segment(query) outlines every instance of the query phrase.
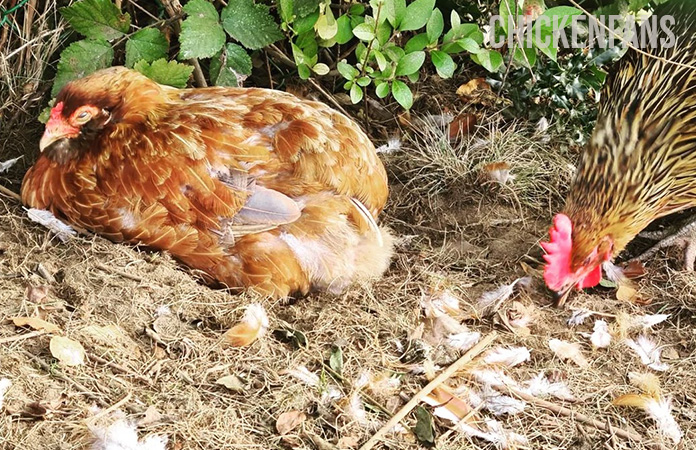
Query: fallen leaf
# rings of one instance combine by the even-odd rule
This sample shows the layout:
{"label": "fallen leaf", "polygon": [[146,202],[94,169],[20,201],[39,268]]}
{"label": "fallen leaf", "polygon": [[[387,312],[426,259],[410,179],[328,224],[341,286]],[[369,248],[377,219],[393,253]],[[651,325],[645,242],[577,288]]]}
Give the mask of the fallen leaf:
{"label": "fallen leaf", "polygon": [[490,83],[486,82],[484,78],[476,78],[472,79],[466,83],[459,86],[456,92],[456,94],[464,100],[470,102],[474,100],[482,94],[482,92],[491,92],[491,88]]}
{"label": "fallen leaf", "polygon": [[643,263],[639,261],[630,261],[623,269],[623,274],[629,279],[636,279],[644,276],[646,272]]}
{"label": "fallen leaf", "polygon": [[146,410],[144,414],[144,417],[140,419],[137,423],[139,427],[141,427],[157,423],[163,420],[163,416],[157,409],[154,405],[150,405]]}
{"label": "fallen leaf", "polygon": [[276,428],[278,432],[281,436],[285,435],[289,433],[302,424],[307,418],[306,414],[304,412],[293,410],[281,414],[278,418],[276,422]]}
{"label": "fallen leaf", "polygon": [[39,286],[35,286],[29,285],[26,290],[25,295],[28,301],[35,304],[39,304],[43,303],[48,294],[49,286],[45,285]]}
{"label": "fallen leaf", "polygon": [[32,402],[25,405],[23,410],[20,414],[24,417],[39,418],[43,418],[48,413],[48,409],[44,406],[38,402]]}
{"label": "fallen leaf", "polygon": [[[443,384],[437,387],[429,394],[423,398],[424,403],[434,407],[433,413],[434,415],[450,421],[456,424],[472,412],[473,408],[465,401],[453,393],[448,386]],[[477,418],[472,413],[470,421],[473,425],[476,422]]]}
{"label": "fallen leaf", "polygon": [[85,351],[82,345],[78,342],[69,338],[61,336],[53,336],[50,341],[49,347],[52,355],[62,363],[68,366],[72,366],[83,365],[85,360]]}
{"label": "fallen leaf", "polygon": [[415,413],[417,421],[414,429],[414,433],[419,441],[427,446],[433,446],[435,442],[433,428],[433,419],[431,414],[426,409],[421,406],[417,406],[415,409]]}
{"label": "fallen leaf", "polygon": [[571,343],[554,338],[550,340],[548,344],[550,348],[556,356],[563,360],[571,360],[579,366],[582,367],[587,367],[589,364],[583,353],[579,343]]}
{"label": "fallen leaf", "polygon": [[342,350],[340,346],[334,345],[331,352],[329,360],[329,365],[333,371],[340,375],[342,374],[343,366],[343,355]]}
{"label": "fallen leaf", "polygon": [[56,325],[37,317],[14,317],[10,319],[13,321],[14,325],[20,327],[27,326],[35,330],[42,330],[48,333],[60,333],[61,329]]}
{"label": "fallen leaf", "polygon": [[616,296],[617,300],[622,301],[627,301],[625,302],[632,301],[636,297],[637,291],[634,287],[626,284],[620,284],[616,292]]}
{"label": "fallen leaf", "polygon": [[269,327],[269,321],[265,310],[261,304],[253,303],[248,306],[242,319],[242,321],[223,334],[222,338],[225,343],[234,347],[241,347],[249,345],[264,335]]}
{"label": "fallen leaf", "polygon": [[241,392],[245,391],[244,384],[240,378],[235,375],[229,375],[219,378],[215,383],[221,385],[234,392]]}
{"label": "fallen leaf", "polygon": [[456,117],[450,122],[449,127],[449,139],[454,140],[459,139],[470,134],[477,123],[477,119],[475,115],[467,113],[462,113]]}
{"label": "fallen leaf", "polygon": [[344,436],[338,439],[337,445],[339,449],[354,448],[358,448],[360,442],[360,438],[356,436]]}

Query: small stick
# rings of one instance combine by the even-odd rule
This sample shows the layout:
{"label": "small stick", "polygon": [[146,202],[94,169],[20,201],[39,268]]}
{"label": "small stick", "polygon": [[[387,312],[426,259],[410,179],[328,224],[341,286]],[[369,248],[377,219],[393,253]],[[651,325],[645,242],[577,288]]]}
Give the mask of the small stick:
{"label": "small stick", "polygon": [[130,274],[126,272],[113,268],[107,266],[101,263],[95,263],[94,266],[95,267],[106,272],[113,273],[122,277],[133,280],[133,281],[142,282],[145,280],[138,276]]}
{"label": "small stick", "polygon": [[94,362],[98,363],[103,364],[109,367],[127,375],[132,376],[146,383],[150,385],[154,384],[152,380],[144,376],[138,374],[133,371],[128,369],[125,367],[101,357],[93,354],[88,354],[87,357]]}
{"label": "small stick", "polygon": [[574,411],[568,408],[536,397],[520,391],[509,386],[493,386],[493,388],[502,393],[514,397],[563,416],[572,418],[577,421],[591,426],[597,429],[608,432],[613,436],[617,436],[624,439],[636,442],[643,442],[643,437],[639,434],[619,428],[613,426],[609,426],[605,423]]}
{"label": "small stick", "polygon": [[13,191],[4,187],[0,185],[0,194],[2,194],[21,203],[21,196]]}
{"label": "small stick", "polygon": [[0,344],[4,344],[12,342],[15,342],[23,340],[32,338],[46,334],[46,330],[37,330],[28,333],[2,338],[0,338]]}
{"label": "small stick", "polygon": [[132,395],[133,394],[129,391],[123,398],[113,405],[103,410],[91,417],[90,417],[84,421],[89,424],[94,424],[99,418],[103,417],[116,410],[129,401]]}
{"label": "small stick", "polygon": [[465,353],[465,354],[442,372],[422,389],[405,405],[381,428],[364,444],[358,450],[369,450],[373,448],[381,438],[403,419],[428,395],[436,388],[480,354],[497,338],[497,333],[493,331]]}

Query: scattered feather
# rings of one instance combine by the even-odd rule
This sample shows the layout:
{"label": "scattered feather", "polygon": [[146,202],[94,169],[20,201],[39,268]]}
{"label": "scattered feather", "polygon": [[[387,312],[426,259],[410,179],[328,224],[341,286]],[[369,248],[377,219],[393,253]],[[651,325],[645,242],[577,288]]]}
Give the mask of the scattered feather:
{"label": "scattered feather", "polygon": [[515,288],[518,284],[523,287],[528,286],[531,282],[531,277],[527,276],[527,277],[518,278],[509,284],[503,285],[492,291],[485,292],[478,300],[478,304],[483,313],[484,316],[489,315],[497,311],[504,302],[512,296]]}
{"label": "scattered feather", "polygon": [[590,338],[592,345],[596,348],[605,348],[609,346],[611,341],[611,336],[607,322],[603,320],[597,320],[594,325],[593,332]]}
{"label": "scattered feather", "polygon": [[654,373],[646,373],[630,372],[628,376],[629,380],[632,385],[637,387],[647,394],[656,398],[661,397],[661,388],[659,379]]}
{"label": "scattered feather", "polygon": [[122,412],[118,411],[111,416],[116,419],[110,425],[103,427],[92,423],[88,421],[88,427],[94,438],[94,440],[91,446],[91,450],[166,450],[168,438],[164,436],[154,435],[148,436],[141,440],[139,440],[135,423],[126,420],[125,416]]}
{"label": "scattered feather", "polygon": [[223,334],[222,338],[226,344],[235,347],[240,347],[247,346],[263,336],[269,328],[269,320],[266,312],[263,306],[258,303],[252,303],[247,308],[241,322]]}
{"label": "scattered feather", "polygon": [[480,339],[482,333],[469,331],[465,331],[455,334],[450,334],[447,340],[447,344],[451,347],[457,349],[461,351],[467,351],[477,343]]}
{"label": "scattered feather", "polygon": [[495,162],[493,163],[487,164],[483,167],[483,171],[488,180],[504,185],[515,180],[515,176],[510,173],[512,167],[506,162]]}
{"label": "scattered feather", "polygon": [[585,320],[592,316],[594,312],[589,310],[583,309],[577,309],[573,311],[571,316],[567,322],[568,326],[577,326],[583,324]]}
{"label": "scattered feather", "polygon": [[460,313],[460,300],[449,291],[445,290],[446,291],[440,291],[421,300],[421,305],[427,318],[435,318],[447,315],[456,315]]}
{"label": "scattered feather", "polygon": [[639,408],[643,409],[649,417],[655,421],[659,430],[663,435],[672,440],[675,445],[681,441],[683,434],[679,425],[673,417],[672,413],[671,398],[654,397],[648,394],[626,394],[615,399],[612,403],[617,406],[625,406]]}
{"label": "scattered feather", "polygon": [[536,127],[537,134],[538,133],[544,133],[549,127],[549,122],[547,118],[543,117],[537,122]]}
{"label": "scattered feather", "polygon": [[485,386],[501,387],[510,386],[514,387],[518,385],[514,380],[499,370],[489,369],[480,369],[474,370],[471,373],[477,381]]}
{"label": "scattered feather", "polygon": [[631,328],[639,328],[648,329],[654,326],[667,320],[671,316],[668,314],[647,314],[645,315],[637,316],[633,316],[631,322]]}
{"label": "scattered feather", "polygon": [[486,409],[497,416],[508,414],[513,415],[521,413],[526,408],[526,402],[503,394],[494,389],[489,385],[484,387],[480,396],[482,402],[479,406]]}
{"label": "scattered feather", "polygon": [[563,360],[570,360],[581,367],[587,367],[589,364],[583,353],[579,343],[572,343],[554,338],[550,340],[548,344],[550,348],[556,356]]}
{"label": "scattered feather", "polygon": [[618,285],[629,283],[629,279],[625,276],[622,268],[614,264],[610,261],[605,261],[602,265],[602,267],[608,280],[612,281]]}
{"label": "scattered feather", "polygon": [[645,335],[639,335],[636,340],[630,339],[626,339],[625,343],[630,348],[638,355],[643,363],[650,368],[657,371],[665,371],[669,368],[668,364],[661,362],[660,358],[661,356],[661,350],[654,341]]}
{"label": "scattered feather", "polygon": [[509,367],[514,367],[530,359],[530,351],[525,347],[514,347],[510,348],[498,347],[487,352],[484,358],[485,363],[503,365]]}
{"label": "scattered feather", "polygon": [[23,157],[24,156],[19,156],[19,157],[11,159],[4,161],[0,161],[0,173],[6,172],[8,170],[15,165],[17,161]]}
{"label": "scattered feather", "polygon": [[65,243],[78,233],[73,228],[56,218],[50,211],[32,208],[27,210],[28,217],[33,221],[40,224],[56,235],[61,242]]}
{"label": "scattered feather", "polygon": [[63,364],[69,366],[74,366],[83,365],[85,361],[85,351],[83,346],[79,342],[69,338],[61,336],[53,336],[50,341],[49,346],[51,354]]}
{"label": "scattered feather", "polygon": [[8,378],[4,378],[0,379],[0,408],[1,410],[4,404],[4,397],[6,393],[9,389],[11,387],[12,383]]}
{"label": "scattered feather", "polygon": [[391,154],[401,150],[402,145],[401,140],[397,137],[392,137],[388,139],[386,144],[382,145],[376,149],[376,153]]}
{"label": "scattered feather", "polygon": [[314,373],[310,372],[305,366],[299,366],[292,369],[285,370],[283,373],[291,376],[297,379],[306,385],[310,387],[315,387],[319,386],[320,381],[320,377]]}
{"label": "scattered feather", "polygon": [[458,427],[461,431],[470,436],[477,437],[493,444],[500,450],[516,449],[522,446],[526,446],[528,442],[527,438],[520,434],[511,431],[504,428],[501,423],[493,419],[487,418],[484,423],[487,430],[483,431],[477,427],[473,427],[465,423],[460,423]]}
{"label": "scattered feather", "polygon": [[521,302],[517,301],[513,301],[512,306],[508,312],[508,324],[512,327],[518,329],[527,329],[526,335],[530,334],[528,327],[533,321],[534,317],[533,313],[534,309],[533,305],[526,306]]}
{"label": "scattered feather", "polygon": [[577,401],[577,398],[573,394],[565,383],[561,381],[551,382],[547,376],[543,372],[525,383],[526,385],[523,391],[535,397],[542,398],[554,397],[561,400],[572,401]]}

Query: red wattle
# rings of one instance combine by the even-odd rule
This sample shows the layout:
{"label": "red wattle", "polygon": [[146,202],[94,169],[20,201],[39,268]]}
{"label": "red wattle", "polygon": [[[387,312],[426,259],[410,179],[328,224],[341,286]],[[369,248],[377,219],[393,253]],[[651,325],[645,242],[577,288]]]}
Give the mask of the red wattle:
{"label": "red wattle", "polygon": [[601,280],[601,266],[599,265],[594,269],[585,277],[578,283],[578,288],[582,289],[596,286]]}

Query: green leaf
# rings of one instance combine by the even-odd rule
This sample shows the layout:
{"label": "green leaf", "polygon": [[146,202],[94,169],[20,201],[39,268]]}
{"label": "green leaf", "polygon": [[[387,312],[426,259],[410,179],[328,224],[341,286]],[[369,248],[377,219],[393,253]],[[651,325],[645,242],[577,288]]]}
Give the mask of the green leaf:
{"label": "green leaf", "polygon": [[425,58],[425,52],[421,51],[417,51],[405,55],[398,61],[395,73],[396,76],[403,76],[411,74],[417,72],[422,66],[424,62]]}
{"label": "green leaf", "polygon": [[430,39],[426,33],[420,33],[410,38],[404,47],[404,50],[408,53],[423,50],[430,43]]}
{"label": "green leaf", "polygon": [[355,83],[351,86],[350,91],[350,97],[353,104],[357,104],[358,103],[362,100],[363,96],[363,92],[360,86],[356,83]]}
{"label": "green leaf", "polygon": [[518,47],[515,51],[514,56],[514,60],[519,64],[526,67],[533,67],[536,61],[537,54],[535,49],[531,48],[520,48]]}
{"label": "green leaf", "polygon": [[158,83],[181,88],[186,87],[189,78],[193,70],[193,66],[187,65],[173,61],[167,62],[165,58],[154,61],[150,64],[142,60],[135,64],[135,69],[154,81]]}
{"label": "green leaf", "polygon": [[433,65],[434,65],[439,76],[443,78],[451,78],[453,75],[456,68],[456,65],[450,55],[442,51],[435,50],[430,53],[431,58]]}
{"label": "green leaf", "polygon": [[313,30],[314,26],[319,18],[319,13],[317,12],[302,18],[296,18],[294,22],[294,30],[296,34],[302,34],[309,31]]}
{"label": "green leaf", "polygon": [[365,6],[359,3],[352,4],[349,10],[349,14],[353,16],[362,16],[365,11]]}
{"label": "green leaf", "polygon": [[384,54],[393,62],[399,61],[406,53],[403,49],[395,45],[391,45],[389,46],[385,46],[383,49]]}
{"label": "green leaf", "polygon": [[91,39],[100,39],[109,41],[121,37],[128,32],[130,25],[130,18],[129,14],[122,14],[115,4],[110,0],[82,0],[60,9],[61,15],[65,18],[75,31]]}
{"label": "green leaf", "polygon": [[241,86],[241,82],[252,72],[252,61],[245,49],[238,45],[233,43],[228,43],[223,50],[219,52],[216,58],[211,59],[210,66],[210,77],[212,82],[217,86],[230,86],[234,87]]}
{"label": "green leaf", "polygon": [[439,39],[442,34],[444,30],[444,20],[442,12],[436,7],[432,12],[432,13],[427,23],[426,28],[427,36],[429,40],[429,43],[435,43]]}
{"label": "green leaf", "polygon": [[373,53],[373,54],[378,65],[378,67],[380,71],[384,71],[386,68],[388,63],[385,57],[380,51],[376,50]]}
{"label": "green leaf", "polygon": [[136,63],[142,59],[149,62],[162,58],[166,58],[168,50],[168,42],[165,36],[160,30],[153,28],[145,28],[133,34],[126,43],[126,54],[125,65],[131,69]]}
{"label": "green leaf", "polygon": [[223,8],[221,17],[224,30],[232,37],[237,40],[245,47],[251,49],[260,49],[284,37],[278,26],[273,18],[270,14],[267,6],[260,4],[255,4],[253,0],[230,0],[227,6]]}
{"label": "green leaf", "polygon": [[315,29],[320,38],[327,40],[335,37],[338,31],[338,26],[331,9],[327,7],[324,14],[320,15],[315,25]]}
{"label": "green leaf", "polygon": [[297,66],[298,71],[298,75],[299,75],[301,79],[305,80],[310,78],[311,74],[311,70],[307,64],[301,64]]}
{"label": "green leaf", "polygon": [[372,80],[371,78],[367,76],[364,76],[357,79],[356,82],[359,86],[364,87],[368,86],[371,82]]}
{"label": "green leaf", "polygon": [[451,28],[452,29],[456,31],[460,26],[461,24],[461,19],[458,13],[453,9],[451,12],[450,24]]}
{"label": "green leaf", "polygon": [[94,40],[88,39],[74,42],[64,49],[61,53],[56,76],[52,90],[52,96],[56,96],[60,91],[69,81],[83,77],[100,69],[109,67],[113,64],[114,53],[110,44],[104,40]]}
{"label": "green leaf", "polygon": [[406,11],[406,0],[385,0],[383,8],[383,12],[386,16],[387,19],[392,26],[397,29],[402,21]]}
{"label": "green leaf", "polygon": [[390,86],[388,82],[381,82],[381,84],[378,84],[376,88],[376,93],[379,98],[384,98],[389,95],[390,90]]}
{"label": "green leaf", "polygon": [[295,16],[294,7],[294,0],[279,0],[278,5],[279,13],[282,21],[289,24],[293,22]]}
{"label": "green leaf", "polygon": [[348,80],[352,80],[356,78],[360,73],[356,68],[349,64],[344,61],[340,61],[337,65],[337,69],[344,78]]}
{"label": "green leaf", "polygon": [[189,16],[182,23],[181,28],[181,32],[179,37],[180,45],[179,59],[202,58],[208,58],[213,56],[219,52],[222,48],[226,39],[225,33],[219,21],[219,16],[214,5],[205,0],[191,0],[183,7],[183,11]]}
{"label": "green leaf", "polygon": [[417,406],[415,409],[415,413],[417,421],[414,430],[415,435],[419,441],[427,446],[433,446],[435,442],[434,436],[432,415],[422,406]]}
{"label": "green leaf", "polygon": [[443,45],[441,49],[443,51],[451,54],[466,51],[470,53],[479,53],[481,50],[477,42],[471,38],[464,38],[452,43]]}
{"label": "green leaf", "polygon": [[602,278],[599,283],[600,286],[607,288],[617,288],[617,284],[614,282],[607,279]]}
{"label": "green leaf", "polygon": [[337,20],[338,29],[335,37],[338,44],[342,45],[350,41],[353,37],[349,16],[345,15],[341,15]]}
{"label": "green leaf", "polygon": [[501,17],[502,27],[506,36],[508,35],[508,28],[510,19],[513,21],[512,28],[514,28],[517,21],[517,16],[522,14],[521,8],[518,6],[516,6],[515,0],[500,0],[499,14]]}
{"label": "green leaf", "polygon": [[499,68],[503,65],[503,60],[502,56],[499,52],[494,50],[482,49],[482,51],[477,54],[472,54],[471,58],[485,68],[490,72],[497,72]]}
{"label": "green leaf", "polygon": [[425,26],[430,17],[435,5],[435,0],[416,0],[407,7],[402,21],[399,26],[399,31],[408,31],[417,30]]}
{"label": "green leaf", "polygon": [[343,362],[343,357],[342,350],[340,346],[333,346],[329,360],[329,365],[333,371],[342,376]]}
{"label": "green leaf", "polygon": [[353,34],[359,39],[363,41],[369,41],[375,38],[374,31],[374,27],[366,23],[360,24],[352,30]]}
{"label": "green leaf", "polygon": [[410,109],[413,103],[413,98],[412,93],[409,87],[403,82],[399,80],[394,80],[392,84],[392,94],[397,102],[405,109]]}
{"label": "green leaf", "polygon": [[[388,22],[385,21],[378,25],[376,30],[376,34],[377,40],[381,46],[386,44],[391,37],[392,33],[392,29]],[[373,46],[374,48],[374,43]]]}
{"label": "green leaf", "polygon": [[295,0],[294,8],[294,12],[297,18],[304,18],[310,15],[318,12],[319,6],[321,2],[320,0]]}

